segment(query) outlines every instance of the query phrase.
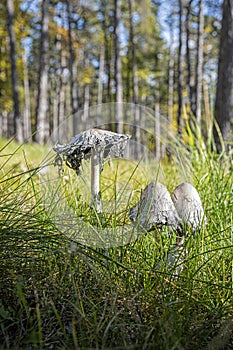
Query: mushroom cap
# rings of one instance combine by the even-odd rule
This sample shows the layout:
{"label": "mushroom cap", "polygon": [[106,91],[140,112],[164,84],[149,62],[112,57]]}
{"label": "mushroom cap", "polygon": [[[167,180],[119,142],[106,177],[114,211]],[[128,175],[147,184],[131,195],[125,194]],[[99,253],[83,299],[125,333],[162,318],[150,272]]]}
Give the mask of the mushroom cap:
{"label": "mushroom cap", "polygon": [[67,165],[78,173],[83,159],[89,159],[91,156],[92,150],[96,151],[101,167],[104,163],[104,159],[109,159],[112,157],[122,157],[127,142],[131,136],[126,134],[120,134],[112,132],[107,130],[99,129],[90,129],[85,131],[84,131],[74,137],[69,143],[61,145],[57,143],[52,149],[58,154],[55,160],[55,165],[61,163],[61,159],[65,161]]}
{"label": "mushroom cap", "polygon": [[182,183],[176,187],[171,197],[176,209],[178,214],[181,219],[182,223],[191,227],[193,231],[197,230],[200,226],[202,222],[206,223],[206,218],[205,218],[201,200],[199,194],[195,188],[189,183]]}
{"label": "mushroom cap", "polygon": [[156,226],[161,226],[165,225],[170,226],[175,229],[177,229],[179,225],[180,219],[177,214],[176,210],[166,186],[158,182],[151,182],[142,192],[139,202],[135,206],[130,209],[129,216],[132,221],[136,221],[146,229],[149,231]]}

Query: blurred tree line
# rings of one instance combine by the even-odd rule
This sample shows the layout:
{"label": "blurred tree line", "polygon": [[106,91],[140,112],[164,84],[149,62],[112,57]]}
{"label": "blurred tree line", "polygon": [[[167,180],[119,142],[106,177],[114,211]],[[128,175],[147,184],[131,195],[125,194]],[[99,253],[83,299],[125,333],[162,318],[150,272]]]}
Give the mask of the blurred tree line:
{"label": "blurred tree line", "polygon": [[[118,132],[122,132],[122,122],[126,122],[122,106],[122,102],[144,105],[154,109],[157,122],[162,115],[181,135],[188,121],[195,121],[206,139],[214,132],[217,145],[221,144],[220,130],[225,141],[229,142],[231,137],[233,45],[233,0],[177,0],[168,2],[164,0],[86,0],[0,0],[0,136],[11,137],[15,135],[20,142],[33,140],[41,144],[45,143],[53,131],[64,119],[72,114],[74,133],[77,124],[83,123],[88,116],[88,107],[98,105],[97,111],[101,116],[101,107],[103,103],[117,102],[115,116],[118,127]],[[214,128],[213,115],[219,124]],[[135,115],[136,120],[141,117]]]}

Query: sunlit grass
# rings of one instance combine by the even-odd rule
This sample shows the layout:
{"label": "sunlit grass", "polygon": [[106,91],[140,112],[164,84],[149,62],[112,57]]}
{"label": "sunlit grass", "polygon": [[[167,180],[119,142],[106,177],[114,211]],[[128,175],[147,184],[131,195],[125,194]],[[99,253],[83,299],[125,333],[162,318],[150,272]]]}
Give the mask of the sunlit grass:
{"label": "sunlit grass", "polygon": [[122,349],[227,349],[232,347],[233,313],[232,297],[233,285],[233,235],[232,231],[233,223],[232,171],[231,156],[217,156],[205,151],[201,156],[194,148],[190,153],[192,168],[188,173],[183,166],[167,162],[160,164],[114,160],[109,167],[106,163],[101,176],[102,199],[110,208],[102,219],[90,208],[89,185],[89,164],[84,164],[82,176],[78,177],[67,170],[62,178],[58,177],[56,168],[51,173],[61,185],[77,216],[97,229],[105,227],[112,228],[116,225],[130,225],[127,217],[129,207],[137,202],[141,191],[149,181],[157,179],[165,184],[171,192],[182,181],[190,178],[200,194],[208,221],[207,226],[195,234],[186,235],[183,250],[179,251],[180,257],[172,267],[167,264],[167,257],[174,244],[174,236],[165,229],[141,234],[139,238],[126,245],[104,249],[92,246],[83,246],[78,239],[72,239],[54,223],[52,213],[58,214],[59,204],[51,194],[56,185],[49,187],[50,206],[46,207],[38,166],[45,156],[47,150],[36,145],[19,146],[13,142],[1,141],[0,176],[0,251],[1,255],[0,280],[0,343],[3,348],[16,349],[77,349],[81,348]]}

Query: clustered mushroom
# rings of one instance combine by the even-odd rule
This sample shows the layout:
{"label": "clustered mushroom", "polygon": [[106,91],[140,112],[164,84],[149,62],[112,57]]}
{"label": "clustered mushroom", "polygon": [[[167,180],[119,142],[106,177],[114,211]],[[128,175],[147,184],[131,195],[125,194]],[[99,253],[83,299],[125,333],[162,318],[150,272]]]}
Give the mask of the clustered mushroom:
{"label": "clustered mushroom", "polygon": [[187,226],[194,232],[200,227],[202,223],[206,224],[206,220],[200,197],[196,189],[189,183],[183,183],[176,187],[171,196],[165,186],[158,182],[151,182],[142,192],[139,202],[135,206],[130,209],[129,216],[131,220],[144,227],[148,232],[156,227],[160,227],[164,225],[168,226],[175,230],[178,234],[182,236]]}
{"label": "clustered mushroom", "polygon": [[53,150],[57,153],[54,164],[58,166],[60,171],[62,171],[62,167],[63,161],[72,169],[79,175],[82,161],[87,159],[91,159],[91,192],[95,208],[98,214],[102,212],[102,208],[100,186],[100,173],[102,172],[105,161],[113,158],[122,157],[127,143],[131,136],[126,134],[119,134],[106,130],[93,128],[82,132],[76,136],[68,143],[62,145],[58,144],[53,147]]}

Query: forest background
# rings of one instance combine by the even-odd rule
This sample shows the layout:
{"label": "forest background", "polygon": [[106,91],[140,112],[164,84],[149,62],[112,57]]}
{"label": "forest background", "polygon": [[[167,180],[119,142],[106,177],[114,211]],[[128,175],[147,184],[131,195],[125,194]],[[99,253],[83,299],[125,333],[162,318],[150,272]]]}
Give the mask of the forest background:
{"label": "forest background", "polygon": [[68,117],[72,116],[74,125],[84,125],[89,116],[89,107],[96,105],[96,113],[101,116],[103,104],[116,102],[115,118],[117,123],[124,122],[123,102],[150,107],[154,112],[155,122],[162,116],[181,135],[185,129],[188,121],[194,121],[206,140],[212,135],[214,116],[219,126],[215,131],[215,141],[220,145],[219,130],[228,145],[232,143],[231,127],[232,111],[233,24],[233,0],[181,0],[167,2],[162,0],[67,1],[45,0],[40,1],[28,0],[23,1],[1,0],[0,9],[0,135],[9,138],[15,135],[20,142],[33,140],[41,144],[45,143],[56,128]]}

